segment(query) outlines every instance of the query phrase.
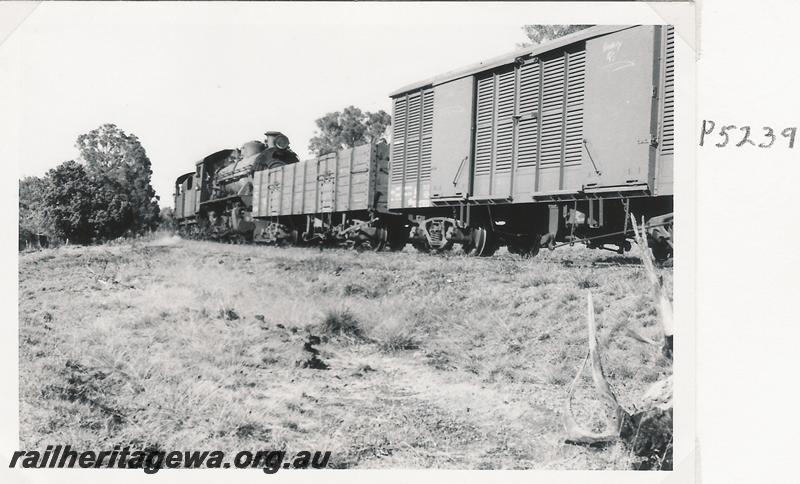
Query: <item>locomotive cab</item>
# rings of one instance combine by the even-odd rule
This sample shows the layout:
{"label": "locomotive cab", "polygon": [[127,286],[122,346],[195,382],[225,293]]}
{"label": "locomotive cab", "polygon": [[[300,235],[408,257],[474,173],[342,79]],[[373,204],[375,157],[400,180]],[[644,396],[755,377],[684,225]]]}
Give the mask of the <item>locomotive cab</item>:
{"label": "locomotive cab", "polygon": [[194,219],[196,208],[196,185],[195,172],[189,172],[177,178],[175,183],[174,200],[174,217],[177,222],[182,225],[189,223]]}

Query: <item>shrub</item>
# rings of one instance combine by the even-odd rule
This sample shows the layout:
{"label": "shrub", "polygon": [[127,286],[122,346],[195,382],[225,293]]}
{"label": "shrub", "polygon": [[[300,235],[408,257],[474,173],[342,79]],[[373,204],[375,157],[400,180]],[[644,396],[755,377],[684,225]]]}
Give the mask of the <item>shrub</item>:
{"label": "shrub", "polygon": [[321,333],[331,336],[346,336],[359,339],[364,339],[364,333],[362,324],[355,317],[349,309],[332,309],[327,311],[322,322],[320,329]]}

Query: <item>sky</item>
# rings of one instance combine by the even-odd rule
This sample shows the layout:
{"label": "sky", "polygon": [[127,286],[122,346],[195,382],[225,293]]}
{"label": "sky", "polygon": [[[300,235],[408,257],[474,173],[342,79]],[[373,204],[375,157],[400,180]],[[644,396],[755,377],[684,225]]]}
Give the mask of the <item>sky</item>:
{"label": "sky", "polygon": [[21,138],[24,154],[19,175],[41,175],[65,160],[77,158],[76,137],[107,122],[139,137],[153,165],[153,185],[163,204],[169,205],[175,177],[192,170],[195,161],[219,149],[237,147],[271,129],[284,132],[301,158],[311,157],[306,147],[315,130],[314,120],[328,112],[352,105],[371,111],[382,109],[392,113],[388,93],[404,85],[517,48],[516,43],[526,40],[520,23],[466,28],[461,25],[396,25],[376,23],[306,23],[295,13],[290,22],[282,21],[273,7],[252,9],[150,8],[75,6],[64,8],[56,4],[42,4],[14,34],[21,36]]}
{"label": "sky", "polygon": [[[19,176],[40,175],[64,161],[77,158],[75,138],[107,122],[139,137],[153,165],[152,183],[164,206],[170,206],[175,178],[193,169],[194,162],[219,149],[238,147],[270,130],[283,131],[290,139],[292,148],[304,159],[310,157],[307,148],[315,129],[314,119],[351,105],[370,111],[381,109],[391,112],[389,93],[408,84],[517,49],[517,43],[527,41],[521,27],[527,23],[598,23],[598,15],[610,15],[609,9],[581,7],[565,4],[461,3],[457,4],[385,3],[124,3],[43,3],[39,4],[0,44],[0,97],[9,95],[13,114],[4,118],[12,131],[11,141],[0,143],[0,154],[19,155]],[[633,3],[614,13],[615,24],[660,18],[644,5]]]}

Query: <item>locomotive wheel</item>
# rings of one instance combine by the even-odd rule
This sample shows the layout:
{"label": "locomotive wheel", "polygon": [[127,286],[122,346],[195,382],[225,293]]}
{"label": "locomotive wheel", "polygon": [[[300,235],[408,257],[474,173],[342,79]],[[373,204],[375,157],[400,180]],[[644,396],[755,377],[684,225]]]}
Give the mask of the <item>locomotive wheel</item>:
{"label": "locomotive wheel", "polygon": [[488,257],[494,254],[497,249],[497,246],[494,234],[484,227],[477,227],[472,230],[471,237],[471,241],[463,245],[464,252],[468,255],[480,257]]}

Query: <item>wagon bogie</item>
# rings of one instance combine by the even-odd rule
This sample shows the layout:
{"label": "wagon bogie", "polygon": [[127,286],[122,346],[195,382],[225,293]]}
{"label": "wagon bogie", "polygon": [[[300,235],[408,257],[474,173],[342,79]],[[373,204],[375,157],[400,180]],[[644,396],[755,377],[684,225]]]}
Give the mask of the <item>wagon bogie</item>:
{"label": "wagon bogie", "polygon": [[260,243],[269,243],[277,245],[297,245],[301,239],[298,231],[294,228],[279,221],[263,220],[255,220],[256,227],[254,233],[254,241]]}
{"label": "wagon bogie", "polygon": [[475,256],[489,256],[495,253],[502,241],[489,222],[485,221],[475,221],[471,225],[463,220],[453,217],[437,216],[428,218],[416,217],[409,239],[413,246],[419,251],[427,253],[438,253],[450,251],[456,244],[461,246],[465,254]]}
{"label": "wagon bogie", "polygon": [[449,251],[453,246],[456,241],[455,236],[459,230],[459,221],[455,219],[446,217],[433,217],[429,218],[417,218],[415,227],[411,231],[410,240],[413,246],[420,252],[442,252]]}
{"label": "wagon bogie", "polygon": [[384,249],[388,241],[388,229],[376,218],[368,219],[350,219],[339,225],[333,226],[331,229],[332,239],[344,245],[359,249],[367,249],[375,251],[380,251]]}

